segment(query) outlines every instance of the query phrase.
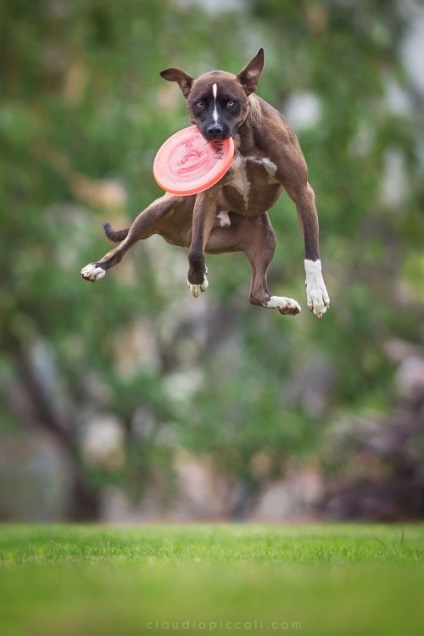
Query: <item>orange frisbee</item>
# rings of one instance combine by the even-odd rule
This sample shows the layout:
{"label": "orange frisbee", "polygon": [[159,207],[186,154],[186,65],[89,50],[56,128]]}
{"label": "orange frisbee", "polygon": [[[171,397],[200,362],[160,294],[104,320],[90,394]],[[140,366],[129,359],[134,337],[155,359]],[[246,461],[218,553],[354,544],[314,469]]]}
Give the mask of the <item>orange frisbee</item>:
{"label": "orange frisbee", "polygon": [[197,126],[193,125],[174,134],[161,146],[155,157],[153,165],[153,175],[158,185],[166,192],[177,195],[186,196],[198,193],[208,189],[220,180],[230,167],[234,154],[234,143],[232,137],[221,141],[207,141],[201,134]]}

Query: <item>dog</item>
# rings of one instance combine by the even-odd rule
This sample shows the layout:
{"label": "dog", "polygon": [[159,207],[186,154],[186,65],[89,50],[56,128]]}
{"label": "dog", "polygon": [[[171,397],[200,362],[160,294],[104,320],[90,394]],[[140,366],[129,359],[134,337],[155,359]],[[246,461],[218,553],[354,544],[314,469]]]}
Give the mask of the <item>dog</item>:
{"label": "dog", "polygon": [[264,51],[262,47],[258,52],[237,75],[222,71],[208,72],[195,79],[179,68],[169,68],[160,74],[166,81],[177,82],[187,102],[189,119],[197,126],[206,141],[217,142],[233,137],[235,147],[235,154],[229,170],[215,185],[196,195],[178,196],[167,193],[155,201],[140,213],[128,229],[116,231],[108,224],[103,225],[108,239],[120,244],[98,261],[89,264],[81,270],[82,278],[94,282],[103,277],[107,270],[119,263],[124,254],[138,241],[159,233],[168,243],[188,248],[188,271],[187,282],[192,296],[197,297],[208,288],[205,253],[215,254],[241,251],[246,255],[251,268],[250,303],[266,308],[274,308],[284,315],[297,315],[302,309],[295,299],[272,295],[267,286],[267,272],[275,251],[276,238],[267,212],[285,190],[295,203],[304,237],[307,306],[320,319],[329,307],[330,301],[323,278],[319,249],[319,225],[314,192],[308,181],[307,166],[297,138],[291,126],[279,112],[254,93],[264,66]]}

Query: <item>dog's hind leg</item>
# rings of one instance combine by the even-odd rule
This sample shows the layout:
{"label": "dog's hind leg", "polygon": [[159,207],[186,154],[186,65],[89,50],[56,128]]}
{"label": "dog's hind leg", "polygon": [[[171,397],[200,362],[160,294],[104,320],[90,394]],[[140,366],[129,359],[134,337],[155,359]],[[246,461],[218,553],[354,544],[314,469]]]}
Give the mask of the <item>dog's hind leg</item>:
{"label": "dog's hind leg", "polygon": [[112,241],[121,241],[118,246],[109,251],[98,261],[86,265],[81,271],[82,277],[86,280],[94,282],[104,277],[106,271],[120,262],[127,251],[138,241],[149,237],[160,232],[161,226],[161,222],[166,215],[181,204],[181,198],[168,195],[165,195],[154,202],[138,215],[128,230],[114,232],[107,223],[105,229],[106,234]]}
{"label": "dog's hind leg", "polygon": [[233,252],[244,252],[251,266],[251,284],[249,296],[249,300],[252,304],[268,308],[274,308],[284,315],[297,315],[301,310],[300,305],[294,299],[272,295],[267,286],[267,271],[274,255],[276,243],[275,234],[267,213],[255,218],[240,215],[230,212],[230,227],[224,229],[218,224],[214,227],[206,246],[206,252],[213,254]]}
{"label": "dog's hind leg", "polygon": [[274,255],[276,243],[275,234],[271,224],[267,213],[254,220],[254,227],[248,232],[244,233],[245,238],[242,249],[249,261],[251,268],[251,285],[249,297],[249,302],[267,308],[274,308],[284,315],[296,315],[301,312],[301,308],[297,301],[291,298],[272,295],[268,289],[267,284],[267,271]]}

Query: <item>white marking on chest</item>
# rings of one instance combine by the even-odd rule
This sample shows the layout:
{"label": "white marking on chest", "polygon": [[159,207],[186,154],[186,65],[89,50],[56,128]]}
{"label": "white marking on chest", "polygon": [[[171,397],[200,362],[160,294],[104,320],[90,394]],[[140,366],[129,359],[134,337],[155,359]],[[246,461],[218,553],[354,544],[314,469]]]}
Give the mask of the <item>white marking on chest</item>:
{"label": "white marking on chest", "polygon": [[249,193],[251,185],[250,181],[248,179],[245,167],[245,161],[242,156],[238,155],[234,159],[231,167],[232,171],[231,177],[228,184],[235,188],[243,198],[244,203],[246,208],[248,207],[249,199]]}
{"label": "white marking on chest", "polygon": [[214,107],[212,115],[213,117],[214,123],[217,124],[219,119],[217,107],[217,96],[218,88],[216,83],[214,83],[212,87],[214,102]]}
{"label": "white marking on chest", "polygon": [[246,161],[252,163],[263,166],[268,176],[269,183],[277,183],[278,179],[276,178],[277,166],[272,160],[266,157],[263,158],[251,156],[246,157]]}

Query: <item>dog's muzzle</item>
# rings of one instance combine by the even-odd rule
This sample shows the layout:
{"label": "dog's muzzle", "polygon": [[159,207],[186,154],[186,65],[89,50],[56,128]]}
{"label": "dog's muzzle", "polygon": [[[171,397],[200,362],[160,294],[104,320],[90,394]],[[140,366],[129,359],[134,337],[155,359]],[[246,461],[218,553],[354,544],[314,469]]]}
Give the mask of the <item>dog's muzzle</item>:
{"label": "dog's muzzle", "polygon": [[213,123],[205,128],[202,132],[203,136],[209,141],[223,141],[231,136],[228,126],[224,125],[218,124]]}

